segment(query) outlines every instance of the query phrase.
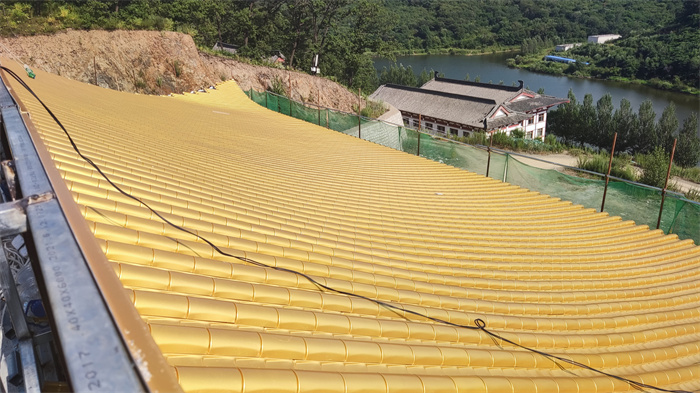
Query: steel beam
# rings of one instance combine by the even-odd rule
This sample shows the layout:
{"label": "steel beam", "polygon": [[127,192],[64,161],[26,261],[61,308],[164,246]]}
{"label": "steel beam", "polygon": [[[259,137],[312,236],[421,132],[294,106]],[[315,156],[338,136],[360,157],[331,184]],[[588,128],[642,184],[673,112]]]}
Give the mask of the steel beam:
{"label": "steel beam", "polygon": [[[48,309],[52,324],[63,358],[71,389],[76,392],[124,391],[137,392],[146,390],[132,358],[129,354],[69,224],[58,201],[54,198],[42,203],[29,204],[26,208],[28,226],[35,248],[34,270],[39,283],[43,284],[44,304]],[[19,196],[41,195],[54,192],[27,128],[16,105],[5,85],[0,82],[0,110],[4,130],[16,173]]]}

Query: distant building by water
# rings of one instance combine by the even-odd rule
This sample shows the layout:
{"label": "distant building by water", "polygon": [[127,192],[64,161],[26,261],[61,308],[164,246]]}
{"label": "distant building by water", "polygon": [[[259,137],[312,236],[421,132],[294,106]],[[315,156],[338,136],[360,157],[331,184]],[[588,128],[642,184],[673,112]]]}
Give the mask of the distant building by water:
{"label": "distant building by water", "polygon": [[538,94],[523,87],[523,82],[519,80],[519,86],[507,86],[442,78],[435,78],[419,88],[387,84],[377,89],[370,97],[390,104],[400,110],[405,125],[415,128],[419,128],[438,135],[467,136],[474,132],[504,132],[508,134],[517,129],[523,129],[527,138],[543,138],[546,134],[546,122],[547,110],[553,106],[567,102],[568,99]]}
{"label": "distant building by water", "polygon": [[587,42],[590,43],[596,43],[601,44],[606,42],[609,41],[621,38],[621,35],[613,34],[605,34],[603,35],[594,35],[588,36],[588,38]]}

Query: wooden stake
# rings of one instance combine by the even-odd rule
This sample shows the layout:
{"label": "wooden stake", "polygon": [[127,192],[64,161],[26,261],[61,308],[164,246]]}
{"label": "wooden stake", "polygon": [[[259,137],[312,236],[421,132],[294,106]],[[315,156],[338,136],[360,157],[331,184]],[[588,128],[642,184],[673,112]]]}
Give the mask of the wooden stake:
{"label": "wooden stake", "polygon": [[94,77],[95,81],[95,85],[98,86],[97,73],[96,62],[96,58],[94,55],[93,59]]}
{"label": "wooden stake", "polygon": [[602,198],[602,202],[600,212],[603,212],[605,203],[606,197],[609,181],[609,176],[610,176],[613,159],[614,154],[615,150],[617,135],[619,134],[615,133],[611,152],[610,157],[608,169],[607,171],[605,184],[604,193]]}
{"label": "wooden stake", "polygon": [[671,169],[675,151],[677,140],[678,139],[674,139],[674,142],[671,154],[666,178],[663,190],[662,191],[662,197],[660,206],[660,210],[657,222],[657,226],[656,229],[659,229],[662,216],[666,192],[670,176]]}
{"label": "wooden stake", "polygon": [[491,137],[488,149],[488,156],[486,172],[486,177],[490,176],[489,175],[490,168],[491,154],[491,149],[493,141]]}
{"label": "wooden stake", "polygon": [[321,114],[320,95],[320,88],[317,92],[317,99],[318,117],[318,124],[320,127],[321,123]]}
{"label": "wooden stake", "polygon": [[358,88],[358,138],[361,139],[361,88]]}
{"label": "wooden stake", "polygon": [[423,115],[419,114],[419,118],[418,135],[417,154],[417,156],[420,156],[420,141],[421,137],[422,121],[422,116]]}

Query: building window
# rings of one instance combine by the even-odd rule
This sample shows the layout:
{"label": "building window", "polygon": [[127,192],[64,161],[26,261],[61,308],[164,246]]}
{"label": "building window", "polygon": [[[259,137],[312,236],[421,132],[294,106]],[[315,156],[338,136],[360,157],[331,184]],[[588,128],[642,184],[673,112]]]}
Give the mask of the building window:
{"label": "building window", "polygon": [[425,125],[426,129],[432,130],[433,128],[433,124],[431,123],[427,123],[426,121]]}
{"label": "building window", "polygon": [[410,122],[409,124],[409,119],[405,117],[403,119],[404,126],[409,126]]}
{"label": "building window", "polygon": [[543,133],[543,128],[538,128],[535,132],[535,138],[543,136],[544,132]]}
{"label": "building window", "polygon": [[415,128],[419,127],[419,123],[418,120],[414,120],[416,119],[412,120],[412,123],[413,127],[417,127]]}
{"label": "building window", "polygon": [[452,128],[450,128],[450,134],[454,136],[457,136],[459,132],[458,129]]}
{"label": "building window", "polygon": [[528,131],[526,135],[527,138],[532,139],[533,136],[533,132],[532,131]]}
{"label": "building window", "polygon": [[445,133],[445,127],[440,125],[437,125],[437,131],[440,132]]}
{"label": "building window", "polygon": [[534,122],[534,117],[531,118],[527,120],[527,125],[533,124]]}
{"label": "building window", "polygon": [[539,114],[538,118],[538,122],[543,122],[544,120],[544,113],[540,114]]}

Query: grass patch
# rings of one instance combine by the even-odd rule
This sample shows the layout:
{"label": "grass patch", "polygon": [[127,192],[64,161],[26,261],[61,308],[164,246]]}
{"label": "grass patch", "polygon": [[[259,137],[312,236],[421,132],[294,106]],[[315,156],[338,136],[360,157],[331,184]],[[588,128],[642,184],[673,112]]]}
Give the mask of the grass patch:
{"label": "grass patch", "polygon": [[[577,161],[577,167],[586,170],[603,174],[607,174],[610,157],[610,154],[601,153],[591,155],[587,154],[579,155]],[[632,181],[637,181],[637,177],[631,163],[631,157],[627,155],[621,155],[613,158],[613,161],[610,175],[620,178]]]}

